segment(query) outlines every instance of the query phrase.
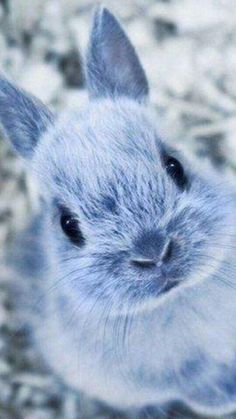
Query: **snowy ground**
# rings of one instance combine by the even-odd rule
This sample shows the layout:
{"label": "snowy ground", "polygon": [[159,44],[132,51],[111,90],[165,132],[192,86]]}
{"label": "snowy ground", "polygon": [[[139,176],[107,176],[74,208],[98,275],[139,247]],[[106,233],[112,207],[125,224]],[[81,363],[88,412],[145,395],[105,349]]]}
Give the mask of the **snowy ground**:
{"label": "snowy ground", "polygon": [[[236,0],[128,0],[122,1],[108,0],[104,2],[122,21],[138,51],[151,83],[151,98],[161,122],[162,129],[174,143],[181,144],[191,153],[214,164],[221,171],[225,171],[234,181],[236,166]],[[92,9],[96,2],[92,0],[0,0],[0,70],[57,110],[66,105],[70,106],[84,99],[84,81],[81,65],[81,59],[87,41]],[[118,416],[64,389],[56,381],[42,366],[35,351],[29,346],[24,330],[16,332],[15,320],[8,294],[9,285],[17,281],[2,263],[0,273],[0,419],[60,419],[113,418]],[[34,187],[25,175],[21,162],[16,158],[5,142],[0,139],[0,260],[2,260],[10,239],[18,231],[23,228],[36,202]],[[169,414],[168,418],[194,418],[184,412],[181,417],[176,411]]]}

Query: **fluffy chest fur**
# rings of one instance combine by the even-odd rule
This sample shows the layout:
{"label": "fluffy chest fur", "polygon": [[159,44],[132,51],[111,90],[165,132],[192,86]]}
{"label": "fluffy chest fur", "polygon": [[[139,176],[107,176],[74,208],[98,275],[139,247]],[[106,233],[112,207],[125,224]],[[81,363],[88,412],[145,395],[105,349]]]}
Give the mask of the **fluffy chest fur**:
{"label": "fluffy chest fur", "polygon": [[68,384],[76,389],[81,389],[91,395],[119,408],[141,407],[145,405],[162,405],[171,400],[181,400],[200,412],[218,415],[222,412],[230,411],[236,402],[236,391],[234,383],[235,370],[236,334],[234,321],[236,314],[236,305],[232,295],[232,289],[220,281],[217,275],[208,278],[204,285],[177,290],[168,301],[164,301],[159,306],[150,308],[138,313],[109,316],[109,305],[94,309],[94,303],[90,305],[75,299],[69,290],[55,290],[51,299],[46,297],[43,315],[44,321],[34,325],[36,340],[42,352],[51,365]]}

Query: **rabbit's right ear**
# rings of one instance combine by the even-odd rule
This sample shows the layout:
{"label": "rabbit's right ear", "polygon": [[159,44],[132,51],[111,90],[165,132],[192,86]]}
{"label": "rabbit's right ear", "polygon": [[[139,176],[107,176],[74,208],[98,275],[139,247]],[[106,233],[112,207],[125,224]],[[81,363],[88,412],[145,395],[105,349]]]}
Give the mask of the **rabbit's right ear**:
{"label": "rabbit's right ear", "polygon": [[88,91],[89,90],[90,97],[126,96],[139,101],[143,101],[148,95],[148,84],[145,73],[141,65],[134,48],[119,23],[111,13],[105,8],[99,7],[95,14],[90,40],[90,45],[88,50],[86,70]]}
{"label": "rabbit's right ear", "polygon": [[4,78],[0,77],[0,123],[2,126],[6,135],[10,140],[14,147],[23,157],[27,158],[31,157],[41,135],[54,120],[54,116],[48,108],[37,99],[12,84]]}

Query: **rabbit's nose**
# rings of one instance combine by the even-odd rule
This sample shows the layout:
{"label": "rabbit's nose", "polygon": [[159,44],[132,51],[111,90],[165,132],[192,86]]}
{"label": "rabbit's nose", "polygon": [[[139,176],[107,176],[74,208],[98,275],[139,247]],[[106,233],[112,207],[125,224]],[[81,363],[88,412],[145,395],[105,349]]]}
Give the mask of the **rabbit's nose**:
{"label": "rabbit's nose", "polygon": [[134,266],[140,268],[151,268],[155,266],[156,266],[156,264],[155,260],[152,259],[138,258],[138,257],[131,260],[133,261],[131,261]]}
{"label": "rabbit's nose", "polygon": [[159,267],[163,264],[169,263],[172,258],[173,254],[173,244],[172,240],[165,236],[162,232],[158,231],[151,231],[143,233],[135,242],[134,251],[131,261],[132,265],[141,268],[149,269],[155,267],[155,266]]}
{"label": "rabbit's nose", "polygon": [[171,259],[172,257],[174,244],[172,240],[167,240],[163,249],[163,251],[161,255],[161,261],[165,263],[168,263]]}

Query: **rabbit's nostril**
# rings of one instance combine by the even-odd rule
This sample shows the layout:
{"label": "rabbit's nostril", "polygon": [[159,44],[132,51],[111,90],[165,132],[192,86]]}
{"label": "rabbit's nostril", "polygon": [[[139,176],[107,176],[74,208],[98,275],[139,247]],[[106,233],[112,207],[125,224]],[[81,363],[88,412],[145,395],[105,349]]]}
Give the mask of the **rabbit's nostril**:
{"label": "rabbit's nostril", "polygon": [[154,260],[153,259],[143,258],[136,258],[131,261],[132,265],[138,268],[144,268],[142,269],[152,268],[156,266],[156,264]]}
{"label": "rabbit's nostril", "polygon": [[173,242],[171,239],[167,244],[164,250],[162,258],[162,261],[165,263],[169,262],[172,257],[173,251]]}

